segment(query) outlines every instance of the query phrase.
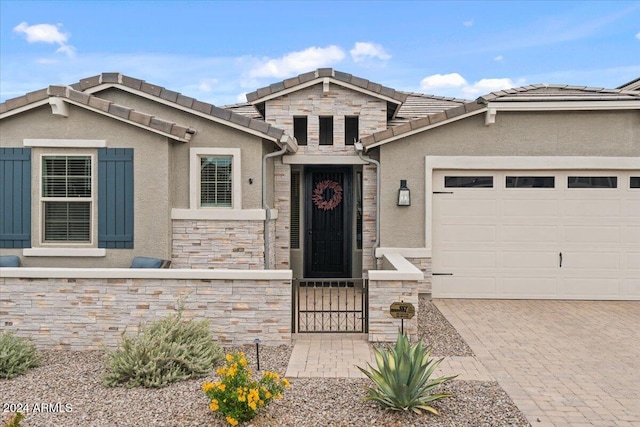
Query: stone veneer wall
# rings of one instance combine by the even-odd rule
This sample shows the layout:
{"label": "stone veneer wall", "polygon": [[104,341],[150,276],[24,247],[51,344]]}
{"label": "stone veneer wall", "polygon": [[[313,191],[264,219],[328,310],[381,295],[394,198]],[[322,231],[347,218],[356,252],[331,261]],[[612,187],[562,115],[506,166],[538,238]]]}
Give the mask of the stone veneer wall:
{"label": "stone veneer wall", "polygon": [[398,332],[401,328],[401,320],[391,317],[390,312],[390,305],[395,302],[403,301],[413,304],[416,310],[415,316],[411,320],[404,319],[404,331],[408,336],[416,337],[418,329],[417,323],[419,306],[418,289],[419,286],[418,281],[400,280],[375,280],[369,279],[369,342],[396,342]]}
{"label": "stone veneer wall", "polygon": [[274,206],[278,211],[278,217],[275,222],[275,233],[271,233],[272,239],[271,243],[274,245],[275,260],[271,267],[278,270],[285,269],[290,269],[290,240],[291,192],[291,166],[283,163],[281,158],[275,160],[274,167],[274,180],[275,184],[274,193]]}
{"label": "stone veneer wall", "polygon": [[376,238],[376,165],[363,165],[363,210],[362,227],[363,233],[362,266],[363,272],[375,268],[373,257],[373,248]]}
{"label": "stone veneer wall", "polygon": [[[387,128],[387,108],[386,101],[345,88],[337,84],[330,84],[328,93],[323,92],[323,84],[315,85],[266,102],[265,121],[293,135],[293,116],[308,116],[308,145],[299,147],[299,154],[317,153],[322,154],[353,154],[353,146],[349,145],[345,146],[344,135],[344,116],[359,116],[359,129],[360,137],[368,136],[373,133]],[[326,146],[319,146],[319,116],[334,116],[333,128],[334,144]]]}
{"label": "stone veneer wall", "polygon": [[201,269],[224,268],[249,270],[264,269],[264,221],[260,220],[173,220],[172,259],[172,268],[190,268]]}
{"label": "stone veneer wall", "polygon": [[[424,275],[423,279],[418,281],[418,292],[421,294],[431,294],[432,290],[432,258],[412,258],[406,257],[406,259],[419,269]],[[376,263],[378,270],[383,269],[383,258],[377,258]]]}
{"label": "stone veneer wall", "polygon": [[75,279],[53,278],[32,279],[0,277],[0,328],[31,339],[38,347],[75,350],[116,348],[123,332],[132,333],[137,332],[139,323],[151,321],[175,312],[176,300],[185,296],[184,319],[208,319],[211,323],[211,328],[221,345],[251,344],[256,337],[265,345],[289,344],[291,337],[291,280],[209,279],[117,279],[79,278]]}

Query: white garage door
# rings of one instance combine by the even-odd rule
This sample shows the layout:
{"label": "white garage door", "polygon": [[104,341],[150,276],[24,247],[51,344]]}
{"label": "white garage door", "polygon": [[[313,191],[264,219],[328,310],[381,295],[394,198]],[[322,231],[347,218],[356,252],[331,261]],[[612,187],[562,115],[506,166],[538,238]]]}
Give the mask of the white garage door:
{"label": "white garage door", "polygon": [[640,299],[640,172],[600,171],[477,171],[433,170],[433,296],[440,298],[542,298],[565,299]]}

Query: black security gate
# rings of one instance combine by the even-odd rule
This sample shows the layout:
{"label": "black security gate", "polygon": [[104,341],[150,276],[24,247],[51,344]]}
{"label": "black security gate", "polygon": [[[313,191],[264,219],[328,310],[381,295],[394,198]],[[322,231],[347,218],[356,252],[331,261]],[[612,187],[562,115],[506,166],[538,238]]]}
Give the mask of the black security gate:
{"label": "black security gate", "polygon": [[321,332],[341,332],[364,333],[368,332],[368,293],[366,280],[358,279],[306,279],[302,280],[294,280],[292,292],[293,301],[292,320],[292,333]]}

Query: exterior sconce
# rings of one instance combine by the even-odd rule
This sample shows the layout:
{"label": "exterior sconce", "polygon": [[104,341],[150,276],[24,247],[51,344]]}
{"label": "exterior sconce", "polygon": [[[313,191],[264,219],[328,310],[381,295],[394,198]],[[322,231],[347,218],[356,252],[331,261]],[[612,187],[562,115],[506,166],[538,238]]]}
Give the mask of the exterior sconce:
{"label": "exterior sconce", "polygon": [[398,200],[397,205],[400,206],[410,206],[411,204],[410,190],[406,185],[407,181],[405,180],[401,180],[400,183],[400,187],[398,191]]}

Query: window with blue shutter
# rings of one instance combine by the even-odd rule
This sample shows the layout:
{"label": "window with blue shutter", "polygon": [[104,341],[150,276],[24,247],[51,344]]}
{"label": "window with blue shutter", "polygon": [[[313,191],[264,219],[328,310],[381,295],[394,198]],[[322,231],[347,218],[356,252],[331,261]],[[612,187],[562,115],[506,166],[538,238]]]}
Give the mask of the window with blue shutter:
{"label": "window with blue shutter", "polygon": [[31,248],[31,148],[0,148],[0,248]]}
{"label": "window with blue shutter", "polygon": [[133,148],[99,148],[98,153],[98,248],[109,248],[132,249],[134,232],[134,190],[133,167]]}

